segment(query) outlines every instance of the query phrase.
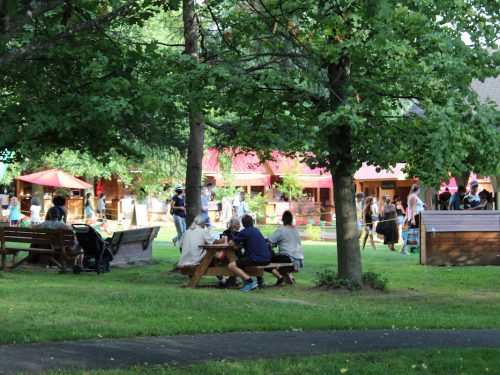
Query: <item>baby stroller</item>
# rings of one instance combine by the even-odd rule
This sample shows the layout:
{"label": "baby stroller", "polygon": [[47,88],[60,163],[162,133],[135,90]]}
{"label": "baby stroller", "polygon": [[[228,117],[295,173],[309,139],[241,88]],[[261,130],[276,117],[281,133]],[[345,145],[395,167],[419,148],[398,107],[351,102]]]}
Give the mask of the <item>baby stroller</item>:
{"label": "baby stroller", "polygon": [[78,241],[84,252],[84,256],[82,265],[75,265],[73,268],[73,273],[78,274],[83,271],[94,271],[100,274],[110,271],[110,263],[113,259],[113,255],[109,248],[109,243],[103,239],[101,235],[96,230],[90,226],[85,224],[73,224],[72,226]]}

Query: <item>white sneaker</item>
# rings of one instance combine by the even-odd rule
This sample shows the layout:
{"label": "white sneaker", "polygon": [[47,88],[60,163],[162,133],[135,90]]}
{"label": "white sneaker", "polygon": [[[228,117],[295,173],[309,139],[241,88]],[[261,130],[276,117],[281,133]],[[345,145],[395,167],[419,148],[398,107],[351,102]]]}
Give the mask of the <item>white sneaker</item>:
{"label": "white sneaker", "polygon": [[400,254],[407,255],[409,254],[405,251],[403,250],[402,250],[401,249]]}

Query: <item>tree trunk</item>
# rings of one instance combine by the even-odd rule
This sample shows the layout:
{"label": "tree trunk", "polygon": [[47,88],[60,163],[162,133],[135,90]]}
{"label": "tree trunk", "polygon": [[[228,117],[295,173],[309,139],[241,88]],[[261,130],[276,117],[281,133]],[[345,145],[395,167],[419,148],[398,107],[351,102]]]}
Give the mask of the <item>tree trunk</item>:
{"label": "tree trunk", "polygon": [[336,210],[337,255],[338,261],[338,273],[340,278],[362,281],[362,267],[356,214],[356,210],[354,198],[355,191],[353,178],[351,174],[342,169],[338,169],[334,175],[334,198]]}
{"label": "tree trunk", "polygon": [[[352,138],[349,124],[335,124],[328,135],[330,168],[334,179],[334,196],[336,216],[337,249],[338,257],[338,271],[339,277],[362,282],[362,267],[357,225],[353,173],[357,164],[352,155]],[[347,88],[350,71],[350,60],[346,57],[342,57],[337,64],[328,64],[328,71],[330,98],[330,108],[335,111],[342,106],[347,96]]]}
{"label": "tree trunk", "polygon": [[[193,221],[195,216],[199,214],[201,210],[200,206],[202,163],[204,143],[204,125],[202,112],[198,103],[189,103],[189,125],[190,129],[188,147],[188,152],[186,176],[186,224],[189,226]],[[198,24],[195,11],[195,0],[183,0],[183,17],[185,46],[184,53],[192,57],[195,61],[199,62],[198,49]]]}

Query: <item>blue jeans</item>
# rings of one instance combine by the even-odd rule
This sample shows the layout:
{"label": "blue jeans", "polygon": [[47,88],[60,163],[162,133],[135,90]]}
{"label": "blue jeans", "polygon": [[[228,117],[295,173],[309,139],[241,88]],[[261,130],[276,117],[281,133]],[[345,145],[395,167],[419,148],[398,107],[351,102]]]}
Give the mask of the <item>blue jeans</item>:
{"label": "blue jeans", "polygon": [[177,240],[181,240],[181,239],[183,235],[186,230],[186,223],[185,218],[174,214],[173,216],[174,222],[176,228],[177,234]]}

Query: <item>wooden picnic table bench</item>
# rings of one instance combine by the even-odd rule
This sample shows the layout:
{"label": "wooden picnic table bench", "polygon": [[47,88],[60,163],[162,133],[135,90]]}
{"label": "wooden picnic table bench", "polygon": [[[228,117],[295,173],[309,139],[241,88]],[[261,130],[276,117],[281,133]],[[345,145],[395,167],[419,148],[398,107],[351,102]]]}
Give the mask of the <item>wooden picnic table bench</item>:
{"label": "wooden picnic table bench", "polygon": [[[206,255],[198,265],[192,265],[178,267],[183,275],[191,276],[187,284],[188,287],[196,287],[203,276],[237,276],[225,265],[212,265],[212,261],[215,259],[215,254],[219,251],[223,251],[228,263],[237,260],[236,252],[239,248],[225,244],[214,244],[212,245],[204,245],[203,248],[206,252]],[[264,266],[257,266],[247,267],[244,269],[247,275],[261,277],[266,269],[279,269],[287,273],[297,272],[292,263],[271,263]],[[293,280],[289,276],[285,274],[285,281],[290,284],[293,284]]]}
{"label": "wooden picnic table bench", "polygon": [[160,228],[158,225],[154,227],[150,227],[126,230],[114,232],[112,237],[108,241],[114,257],[111,263],[114,265],[119,264],[123,264],[136,261],[147,261],[152,259],[152,243],[159,233]]}
{"label": "wooden picnic table bench", "polygon": [[[74,243],[74,235],[72,231],[68,230],[35,229],[15,227],[0,227],[0,234],[2,270],[14,269],[27,261],[35,255],[41,254],[50,256],[50,261],[64,272],[68,271],[68,262],[76,256],[84,252],[71,253],[66,250]],[[17,255],[21,252],[27,252],[27,256],[17,261]],[[7,265],[7,255],[13,255],[12,265]],[[21,246],[21,244],[27,244],[30,246]]]}

